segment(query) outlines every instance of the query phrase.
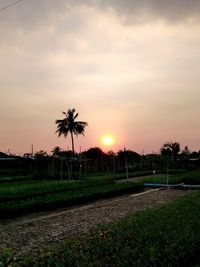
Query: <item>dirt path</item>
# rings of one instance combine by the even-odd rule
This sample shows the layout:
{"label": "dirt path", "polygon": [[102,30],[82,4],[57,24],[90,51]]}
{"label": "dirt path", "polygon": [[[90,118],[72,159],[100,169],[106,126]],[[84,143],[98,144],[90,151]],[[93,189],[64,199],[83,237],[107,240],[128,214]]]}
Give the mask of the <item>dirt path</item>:
{"label": "dirt path", "polygon": [[[153,175],[154,174],[142,176],[130,177],[127,179],[120,179],[116,180],[117,183],[121,183],[129,181],[142,181],[147,178],[154,178],[156,183],[156,178],[162,177],[166,177],[166,181],[167,179],[167,175],[163,173],[159,173],[161,174],[157,174]],[[171,176],[170,174],[169,176]]]}
{"label": "dirt path", "polygon": [[170,189],[162,190],[155,189],[153,190],[135,195],[131,195],[113,198],[108,200],[97,201],[91,204],[69,209],[64,211],[44,213],[36,216],[27,216],[16,220],[0,221],[0,249],[7,247],[12,248],[17,257],[25,253],[34,253],[44,247],[51,247],[56,243],[60,242],[69,237],[85,232],[99,224],[115,220],[132,213],[169,201],[173,200],[190,192],[191,191],[175,190]]}

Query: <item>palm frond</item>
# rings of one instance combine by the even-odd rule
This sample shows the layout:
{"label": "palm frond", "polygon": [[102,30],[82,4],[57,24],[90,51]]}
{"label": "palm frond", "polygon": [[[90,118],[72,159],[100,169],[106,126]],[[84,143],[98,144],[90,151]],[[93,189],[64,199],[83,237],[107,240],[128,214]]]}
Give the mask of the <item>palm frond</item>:
{"label": "palm frond", "polygon": [[67,112],[61,112],[65,115],[64,119],[59,119],[54,122],[57,124],[57,128],[56,133],[58,133],[58,136],[64,135],[65,138],[68,134],[69,133],[76,135],[83,134],[84,136],[85,127],[88,126],[87,122],[81,121],[75,121],[77,118],[79,114],[80,113],[76,113],[76,111],[73,107],[73,109],[68,109]]}

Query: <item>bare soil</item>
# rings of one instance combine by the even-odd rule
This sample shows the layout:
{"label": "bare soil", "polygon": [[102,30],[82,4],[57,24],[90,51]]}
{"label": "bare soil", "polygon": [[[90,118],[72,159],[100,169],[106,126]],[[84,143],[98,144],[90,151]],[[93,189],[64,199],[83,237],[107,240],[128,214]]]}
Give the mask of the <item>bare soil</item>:
{"label": "bare soil", "polygon": [[0,250],[4,248],[11,248],[17,258],[24,254],[34,254],[38,251],[46,248],[50,249],[56,244],[68,239],[73,236],[86,232],[100,224],[119,219],[127,215],[132,214],[145,209],[168,202],[189,193],[192,191],[188,191],[169,189],[155,189],[134,195],[128,195],[94,202],[90,204],[53,212],[38,213],[11,220],[4,220],[0,221]]}

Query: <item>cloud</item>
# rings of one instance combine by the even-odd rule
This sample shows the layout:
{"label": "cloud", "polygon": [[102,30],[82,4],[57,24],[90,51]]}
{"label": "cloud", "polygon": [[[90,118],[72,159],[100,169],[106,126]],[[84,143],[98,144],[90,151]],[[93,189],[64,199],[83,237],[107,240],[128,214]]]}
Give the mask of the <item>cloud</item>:
{"label": "cloud", "polygon": [[[6,130],[0,136],[5,148],[11,145],[18,145],[18,151],[25,151],[25,145],[35,143],[41,148],[53,147],[57,142],[58,138],[55,134],[55,119],[60,117],[61,111],[74,106],[84,119],[90,123],[87,132],[87,137],[80,142],[88,142],[85,146],[95,145],[99,134],[106,128],[118,133],[126,144],[138,143],[138,148],[150,147],[152,143],[143,145],[146,139],[146,133],[153,138],[156,147],[171,136],[179,141],[176,133],[183,132],[195,140],[200,132],[198,121],[199,106],[198,101],[200,96],[199,87],[199,64],[200,60],[199,47],[200,38],[198,27],[191,27],[185,22],[198,20],[199,3],[195,1],[169,1],[143,0],[139,1],[117,0],[113,1],[89,0],[47,0],[26,0],[0,14],[1,35],[0,46],[1,65],[0,70],[1,95],[0,102],[0,120]],[[185,117],[190,123],[190,127],[195,134],[186,132]],[[18,129],[24,129],[13,137],[13,126]],[[59,139],[64,145],[66,140]],[[21,138],[20,142],[15,138]]]}
{"label": "cloud", "polygon": [[188,20],[193,21],[200,18],[200,1],[198,0],[155,0],[107,0],[109,1],[100,0],[92,1],[88,0],[87,2],[94,3],[98,6],[111,9],[117,12],[119,16],[124,22],[129,23],[137,22],[138,23],[143,22],[147,22],[150,20],[157,20],[161,19],[171,23],[175,23],[184,21]]}
{"label": "cloud", "polygon": [[[105,12],[115,13],[120,20],[126,24],[133,23],[137,24],[152,21],[163,20],[169,23],[177,23],[185,21],[193,22],[200,19],[200,0],[120,0],[58,0],[60,1],[50,0],[47,1],[39,0],[37,1],[22,1],[17,5],[0,13],[0,22],[2,26],[8,24],[12,25],[13,29],[15,29],[16,24],[22,28],[40,27],[43,25],[52,27],[65,19],[66,23],[64,28],[65,30],[68,24],[68,30],[76,31],[80,27],[81,15],[76,17],[76,20],[70,17],[76,7],[87,7],[101,9]],[[0,7],[4,6],[2,3]]]}

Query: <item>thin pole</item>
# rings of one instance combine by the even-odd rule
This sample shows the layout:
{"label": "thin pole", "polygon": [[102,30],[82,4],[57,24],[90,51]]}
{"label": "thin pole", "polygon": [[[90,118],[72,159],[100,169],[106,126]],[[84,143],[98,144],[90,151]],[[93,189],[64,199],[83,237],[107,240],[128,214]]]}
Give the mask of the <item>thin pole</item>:
{"label": "thin pole", "polygon": [[31,153],[33,157],[33,143],[31,146]]}
{"label": "thin pole", "polygon": [[63,180],[63,158],[61,158],[61,166],[59,167],[61,167],[60,171],[61,181]]}
{"label": "thin pole", "polygon": [[169,163],[167,158],[167,187],[169,183]]}
{"label": "thin pole", "polygon": [[127,157],[126,148],[124,148],[125,156],[125,163],[126,175],[126,179],[128,179],[128,168]]}

